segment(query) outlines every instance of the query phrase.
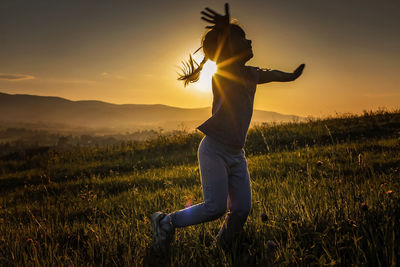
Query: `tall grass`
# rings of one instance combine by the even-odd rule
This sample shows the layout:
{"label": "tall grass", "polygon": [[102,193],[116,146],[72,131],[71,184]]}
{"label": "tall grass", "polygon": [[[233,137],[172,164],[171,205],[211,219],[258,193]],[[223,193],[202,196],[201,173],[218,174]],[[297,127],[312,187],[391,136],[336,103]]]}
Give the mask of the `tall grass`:
{"label": "tall grass", "polygon": [[67,150],[45,149],[34,151],[21,151],[1,156],[0,162],[0,265],[11,266],[64,265],[191,266],[220,266],[321,265],[348,266],[353,265],[398,266],[400,251],[400,112],[378,112],[355,116],[348,116],[280,125],[260,125],[250,130],[246,147],[252,190],[252,210],[232,253],[227,253],[212,243],[224,218],[208,223],[177,229],[170,256],[166,258],[157,257],[151,250],[152,232],[149,219],[153,211],[171,212],[203,201],[196,152],[202,135],[198,133],[164,136],[144,142],[128,142],[106,147],[74,147]]}

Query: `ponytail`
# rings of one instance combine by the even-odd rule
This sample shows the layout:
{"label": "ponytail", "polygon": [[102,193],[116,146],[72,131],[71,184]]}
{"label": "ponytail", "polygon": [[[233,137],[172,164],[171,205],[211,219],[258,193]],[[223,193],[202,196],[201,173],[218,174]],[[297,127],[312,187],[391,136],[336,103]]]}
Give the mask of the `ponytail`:
{"label": "ponytail", "polygon": [[203,59],[199,65],[192,57],[190,53],[189,55],[189,59],[186,63],[182,61],[183,67],[180,68],[182,72],[182,74],[178,74],[178,80],[180,80],[184,81],[184,86],[186,87],[189,83],[193,83],[198,81],[200,76],[200,73],[204,65],[208,59],[206,56]]}

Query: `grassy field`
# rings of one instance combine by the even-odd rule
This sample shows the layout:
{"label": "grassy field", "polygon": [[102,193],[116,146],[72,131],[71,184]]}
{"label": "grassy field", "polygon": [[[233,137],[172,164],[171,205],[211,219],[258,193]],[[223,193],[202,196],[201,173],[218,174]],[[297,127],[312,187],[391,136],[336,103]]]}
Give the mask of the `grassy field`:
{"label": "grassy field", "polygon": [[0,151],[0,265],[11,265],[152,266],[267,266],[273,265],[336,266],[399,266],[400,255],[400,112],[376,111],[359,115],[342,115],[335,118],[315,120],[304,123],[291,123],[280,125],[260,125],[250,130],[246,146],[253,196],[251,212],[233,253],[227,253],[212,244],[224,217],[208,223],[177,229],[170,258],[160,258],[153,254],[151,247],[152,235],[150,216],[155,211],[171,212],[203,201],[196,152],[202,135],[197,133],[163,136],[144,142],[125,142],[118,145],[99,147],[32,147]]}

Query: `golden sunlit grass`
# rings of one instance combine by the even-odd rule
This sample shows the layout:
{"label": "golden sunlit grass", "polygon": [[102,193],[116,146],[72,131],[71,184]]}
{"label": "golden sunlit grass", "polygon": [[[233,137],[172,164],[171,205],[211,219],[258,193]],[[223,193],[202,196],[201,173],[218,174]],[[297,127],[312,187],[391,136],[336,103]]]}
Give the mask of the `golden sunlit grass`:
{"label": "golden sunlit grass", "polygon": [[367,114],[361,117],[335,118],[305,123],[290,123],[276,126],[264,125],[250,129],[246,147],[253,196],[252,209],[238,244],[232,253],[226,253],[212,243],[224,218],[210,222],[177,230],[170,257],[157,257],[151,250],[152,234],[150,216],[155,211],[171,212],[203,201],[196,153],[202,135],[198,133],[164,136],[144,142],[126,142],[116,145],[102,147],[92,146],[72,146],[64,151],[53,147],[45,152],[28,152],[18,145],[17,152],[6,151],[6,146],[0,147],[0,266],[39,266],[56,265],[79,266],[382,266],[396,266],[399,258],[400,185],[399,174],[400,153],[399,138],[400,112],[395,113]]}

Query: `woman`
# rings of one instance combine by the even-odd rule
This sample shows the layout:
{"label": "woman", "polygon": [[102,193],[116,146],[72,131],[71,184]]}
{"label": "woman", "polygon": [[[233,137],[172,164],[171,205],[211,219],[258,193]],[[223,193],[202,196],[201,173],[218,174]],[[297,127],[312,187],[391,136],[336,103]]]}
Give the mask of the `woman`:
{"label": "woman", "polygon": [[256,85],[276,81],[284,82],[295,80],[301,75],[305,65],[300,65],[292,74],[276,70],[268,70],[245,65],[253,56],[251,41],[246,38],[245,33],[241,27],[231,23],[229,13],[229,6],[225,3],[225,15],[223,16],[208,8],[200,13],[204,15],[202,19],[212,24],[202,40],[202,47],[205,56],[201,63],[197,64],[190,55],[189,62],[184,65],[183,72],[178,79],[184,81],[184,85],[197,81],[203,67],[207,60],[211,60],[217,63],[217,71],[212,78],[213,101],[212,108],[212,116],[197,128],[205,134],[199,146],[198,154],[204,202],[169,214],[161,212],[156,212],[152,215],[153,239],[153,247],[155,251],[166,253],[174,237],[175,229],[214,220],[225,214],[228,206],[229,211],[217,236],[218,243],[226,247],[230,245],[235,235],[241,231],[251,210],[251,190],[249,174],[243,147],[245,142],[252,115]]}

